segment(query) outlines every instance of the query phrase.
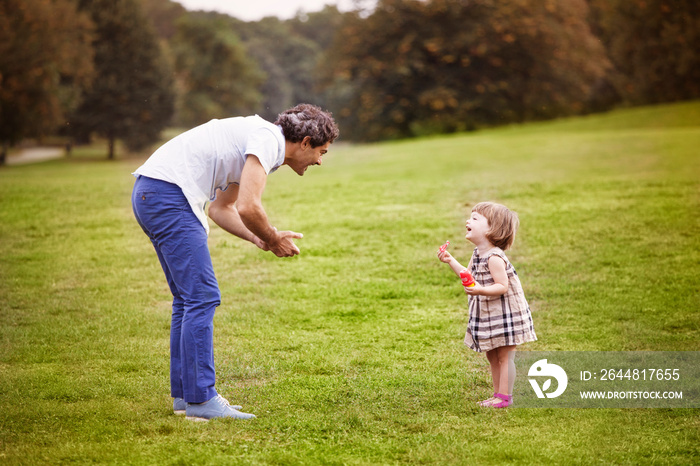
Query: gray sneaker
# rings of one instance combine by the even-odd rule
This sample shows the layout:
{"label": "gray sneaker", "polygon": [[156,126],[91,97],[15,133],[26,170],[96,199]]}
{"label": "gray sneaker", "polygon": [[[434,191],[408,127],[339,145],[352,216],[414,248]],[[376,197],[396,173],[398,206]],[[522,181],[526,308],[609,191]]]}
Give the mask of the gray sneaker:
{"label": "gray sneaker", "polygon": [[[186,413],[187,404],[183,398],[173,398],[173,409],[175,415],[185,415]],[[242,406],[238,405],[232,405],[231,407],[236,410],[242,409]]]}
{"label": "gray sneaker", "polygon": [[187,404],[182,398],[174,398],[173,402],[173,406],[174,414],[177,415],[184,415],[186,414],[186,410]]}
{"label": "gray sneaker", "polygon": [[252,414],[245,413],[238,411],[237,407],[232,407],[227,400],[220,395],[217,396],[204,403],[198,404],[188,403],[186,409],[186,419],[194,421],[205,421],[215,418],[252,419],[256,417]]}

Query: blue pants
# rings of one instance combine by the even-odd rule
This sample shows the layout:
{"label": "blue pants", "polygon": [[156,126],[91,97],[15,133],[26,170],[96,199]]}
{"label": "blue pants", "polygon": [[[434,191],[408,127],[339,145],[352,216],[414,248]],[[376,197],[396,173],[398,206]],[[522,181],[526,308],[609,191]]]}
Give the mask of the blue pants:
{"label": "blue pants", "polygon": [[187,403],[204,403],[217,395],[215,388],[215,371],[213,353],[213,321],[215,309],[220,303],[220,293],[208,248],[206,231],[192,210],[181,189],[176,185],[140,175],[135,184],[132,195],[132,206],[138,223],[150,239],[155,249],[173,297],[170,342],[170,366],[171,396],[183,398]]}

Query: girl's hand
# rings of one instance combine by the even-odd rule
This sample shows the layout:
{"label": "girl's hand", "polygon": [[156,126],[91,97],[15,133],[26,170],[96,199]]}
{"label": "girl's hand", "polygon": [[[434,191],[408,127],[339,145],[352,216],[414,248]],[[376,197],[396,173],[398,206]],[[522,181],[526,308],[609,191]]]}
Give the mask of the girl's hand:
{"label": "girl's hand", "polygon": [[465,287],[465,293],[470,296],[476,296],[480,295],[487,296],[500,296],[505,294],[508,290],[508,280],[505,263],[502,258],[494,255],[489,258],[488,262],[489,270],[494,280],[494,283],[487,286],[482,286],[477,281],[474,287]]}
{"label": "girl's hand", "polygon": [[465,293],[470,296],[477,296],[482,294],[484,289],[483,285],[482,287],[478,282],[475,282],[475,286],[471,287],[464,287]]}
{"label": "girl's hand", "polygon": [[446,250],[442,251],[438,251],[438,259],[442,262],[446,263],[450,263],[453,259],[453,258],[450,253]]}

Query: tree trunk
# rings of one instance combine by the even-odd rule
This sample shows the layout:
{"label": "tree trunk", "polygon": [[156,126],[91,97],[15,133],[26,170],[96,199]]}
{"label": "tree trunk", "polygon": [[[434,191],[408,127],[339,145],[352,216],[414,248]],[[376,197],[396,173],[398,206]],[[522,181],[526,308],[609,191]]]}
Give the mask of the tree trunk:
{"label": "tree trunk", "polygon": [[110,135],[109,140],[108,159],[110,160],[114,160],[114,153],[115,139],[112,135],[111,137]]}
{"label": "tree trunk", "polygon": [[5,141],[0,144],[0,166],[4,166],[6,163],[6,157],[8,149],[8,145]]}

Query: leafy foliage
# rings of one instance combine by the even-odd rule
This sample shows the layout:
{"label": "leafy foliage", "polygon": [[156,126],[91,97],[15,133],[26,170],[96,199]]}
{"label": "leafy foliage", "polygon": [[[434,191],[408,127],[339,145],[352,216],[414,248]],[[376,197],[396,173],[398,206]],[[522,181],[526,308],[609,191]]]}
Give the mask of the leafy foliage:
{"label": "leafy foliage", "polygon": [[177,29],[176,24],[179,18],[186,14],[185,8],[179,3],[167,0],[139,0],[145,16],[151,21],[159,37],[167,41],[171,40],[175,34]]}
{"label": "leafy foliage", "polygon": [[172,0],[6,0],[0,4],[0,135],[3,146],[28,136],[39,136],[57,131],[68,112],[74,136],[87,140],[91,133],[124,140],[130,148],[144,146],[155,138],[176,108],[176,124],[190,126],[210,119],[254,112],[273,120],[284,109],[304,101],[330,109],[342,127],[343,139],[379,140],[476,129],[481,127],[607,110],[617,105],[634,105],[700,98],[700,3],[694,0],[379,0],[375,9],[345,12],[331,6],[284,21],[273,17],[249,23],[218,13],[190,12]]}
{"label": "leafy foliage", "polygon": [[342,120],[352,129],[352,136],[372,140],[469,129],[478,126],[546,118],[579,112],[584,109],[596,82],[604,76],[608,66],[605,51],[593,35],[585,21],[587,6],[583,0],[564,2],[529,0],[502,2],[482,0],[468,2],[449,0],[382,0],[370,18],[354,17],[346,22],[328,55],[325,65],[327,83]]}
{"label": "leafy foliage", "polygon": [[590,0],[593,12],[592,23],[605,44],[615,69],[610,78],[615,84],[617,93],[624,99],[633,104],[645,104],[700,98],[700,2],[693,0]]}
{"label": "leafy foliage", "polygon": [[249,113],[254,110],[260,99],[260,94],[257,90],[263,78],[257,64],[249,58],[239,39],[224,20],[218,15],[193,14],[180,17],[177,23],[177,31],[173,39],[173,51],[180,92],[179,114],[178,123],[190,126],[203,123],[212,118]]}
{"label": "leafy foliage", "polygon": [[171,73],[161,52],[155,33],[141,12],[138,4],[133,0],[81,0],[80,5],[84,11],[89,12],[96,26],[96,35],[93,44],[95,52],[95,66],[97,77],[93,86],[86,94],[82,103],[74,114],[72,121],[75,133],[85,139],[93,132],[108,138],[112,148],[114,139],[122,139],[130,149],[136,150],[156,141],[161,131],[168,123],[173,111],[174,99]]}
{"label": "leafy foliage", "polygon": [[87,16],[78,12],[73,2],[69,0],[3,0],[0,4],[0,143],[13,143],[23,138],[43,136],[55,130],[64,120],[65,114],[77,105],[82,88],[89,86],[93,76],[93,50],[90,44],[92,24]]}
{"label": "leafy foliage", "polygon": [[252,23],[233,20],[230,25],[242,38],[250,54],[260,65],[267,76],[261,88],[263,98],[259,110],[261,116],[273,121],[279,113],[292,106],[302,102],[326,107],[325,95],[317,89],[317,72],[318,64],[335,32],[333,27],[342,21],[342,15],[335,7],[328,7],[323,11],[309,14],[304,21],[298,18],[290,21],[283,21],[271,17]]}

